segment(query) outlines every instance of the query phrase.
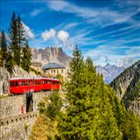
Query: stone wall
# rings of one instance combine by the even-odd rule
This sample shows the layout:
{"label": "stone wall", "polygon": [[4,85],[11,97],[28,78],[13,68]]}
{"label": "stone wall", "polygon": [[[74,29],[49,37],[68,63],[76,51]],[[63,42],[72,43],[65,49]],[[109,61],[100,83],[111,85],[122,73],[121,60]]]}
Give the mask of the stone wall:
{"label": "stone wall", "polygon": [[[2,118],[6,118],[6,117],[18,115],[22,114],[22,113],[21,109],[23,105],[24,107],[24,113],[26,113],[26,95],[20,95],[16,96],[11,96],[0,99],[0,119]],[[40,92],[36,93],[33,93],[33,109],[34,113],[36,110],[37,112],[38,104],[43,97],[50,94],[50,92]]]}
{"label": "stone wall", "polygon": [[23,104],[24,106],[25,102],[25,95],[22,95],[18,96],[13,96],[7,97],[0,99],[0,118],[4,118],[12,116],[19,115],[21,114],[21,108]]}
{"label": "stone wall", "polygon": [[45,96],[50,94],[50,92],[37,92],[39,93],[34,93],[32,94],[33,106],[33,111],[31,112],[27,112],[27,114],[25,109],[24,111],[24,113],[22,113],[21,108],[23,105],[26,109],[26,95],[22,95],[14,96],[7,97],[0,99],[0,139],[3,140],[27,140],[29,135],[30,135],[32,128],[37,117],[38,111],[38,104],[41,100]]}
{"label": "stone wall", "polygon": [[31,112],[29,113],[23,114],[11,117],[7,117],[7,118],[0,119],[0,139],[3,140],[28,140],[28,138],[32,130],[32,127],[35,122],[37,118],[37,113],[35,112]]}

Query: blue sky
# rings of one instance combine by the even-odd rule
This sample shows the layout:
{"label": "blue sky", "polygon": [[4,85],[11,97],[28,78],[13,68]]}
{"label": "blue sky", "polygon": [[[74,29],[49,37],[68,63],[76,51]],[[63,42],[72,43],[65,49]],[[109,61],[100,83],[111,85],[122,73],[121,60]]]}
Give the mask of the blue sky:
{"label": "blue sky", "polygon": [[48,46],[53,46],[62,47],[67,54],[71,56],[73,48],[77,44],[81,49],[82,53],[84,57],[90,56],[94,61],[95,65],[104,65],[107,63],[115,64],[120,66],[129,64],[139,59],[140,59],[140,0],[80,0],[55,0],[0,0],[0,24],[2,29],[8,34],[8,30],[11,18],[12,12],[14,11],[21,16],[26,33],[26,37],[27,37],[29,41],[30,47],[40,48],[44,48]]}

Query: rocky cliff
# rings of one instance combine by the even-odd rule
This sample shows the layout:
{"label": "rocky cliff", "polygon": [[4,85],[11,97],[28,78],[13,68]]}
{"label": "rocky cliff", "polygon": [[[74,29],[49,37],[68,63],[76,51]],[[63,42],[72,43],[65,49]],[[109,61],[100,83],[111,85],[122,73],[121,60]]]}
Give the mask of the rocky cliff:
{"label": "rocky cliff", "polygon": [[123,71],[125,72],[123,72],[115,79],[110,83],[110,86],[115,89],[117,96],[121,99],[119,100],[123,100],[127,109],[130,110],[134,110],[140,117],[140,60],[138,61],[134,64],[128,68]]}
{"label": "rocky cliff", "polygon": [[41,49],[31,48],[32,56],[32,61],[35,62],[39,62],[43,64],[45,64],[49,62],[54,62],[65,65],[66,66],[68,65],[71,60],[71,57],[67,56],[62,49],[63,48],[58,47],[60,48],[54,47],[46,47],[45,49]]}

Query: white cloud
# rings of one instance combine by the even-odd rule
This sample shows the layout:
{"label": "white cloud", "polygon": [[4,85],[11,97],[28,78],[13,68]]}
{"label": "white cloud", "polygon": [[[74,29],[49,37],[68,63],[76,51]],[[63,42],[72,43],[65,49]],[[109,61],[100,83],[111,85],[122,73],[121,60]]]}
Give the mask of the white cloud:
{"label": "white cloud", "polygon": [[62,30],[58,32],[57,37],[58,39],[64,43],[68,41],[69,37],[69,33],[63,30]]}
{"label": "white cloud", "polygon": [[76,22],[74,22],[72,23],[67,24],[64,26],[63,24],[64,28],[62,29],[66,30],[69,30],[74,28],[80,23]]}
{"label": "white cloud", "polygon": [[64,12],[77,14],[78,16],[83,17],[93,17],[97,15],[98,13],[95,11],[89,8],[83,8],[70,3],[65,1],[48,1],[48,5],[50,9],[52,9],[56,11],[60,11]]}
{"label": "white cloud", "polygon": [[50,39],[51,38],[55,37],[56,33],[55,29],[51,29],[48,31],[49,30],[44,31],[41,35],[44,40],[46,41]]}
{"label": "white cloud", "polygon": [[120,67],[127,67],[134,63],[135,60],[133,58],[129,57],[125,57],[122,59],[118,59],[117,57],[116,61],[116,65]]}
{"label": "white cloud", "polygon": [[68,3],[64,1],[60,1],[62,0],[58,1],[48,1],[49,7],[52,9],[57,10],[55,11],[60,11],[66,7],[69,7],[69,3]]}
{"label": "white cloud", "polygon": [[[126,66],[126,67],[130,65],[135,61],[139,59],[140,59],[140,54],[139,49],[140,51],[140,46],[120,46],[122,47],[117,46],[113,47],[115,46],[106,45],[102,45],[90,50],[86,52],[85,52],[84,56],[86,57],[88,56],[92,57],[92,58],[96,65],[105,65],[106,63],[106,56],[109,61],[109,63],[119,66]],[[123,49],[123,54],[121,54],[121,52]]]}
{"label": "white cloud", "polygon": [[34,17],[35,16],[36,16],[42,12],[42,10],[40,9],[34,9],[31,13],[30,15]]}
{"label": "white cloud", "polygon": [[29,26],[26,25],[22,22],[25,32],[25,37],[28,39],[33,39],[35,35],[34,34],[31,30]]}

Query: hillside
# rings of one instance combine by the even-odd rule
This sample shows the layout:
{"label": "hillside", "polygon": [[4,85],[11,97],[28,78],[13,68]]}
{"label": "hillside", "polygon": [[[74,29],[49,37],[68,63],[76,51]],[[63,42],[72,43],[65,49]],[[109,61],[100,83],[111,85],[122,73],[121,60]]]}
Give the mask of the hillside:
{"label": "hillside", "polygon": [[125,72],[122,72],[119,76],[110,83],[110,86],[116,91],[117,95],[120,99],[121,100],[123,100],[127,109],[129,110],[132,109],[140,116],[140,60],[138,61],[134,64],[128,68],[123,71]]}
{"label": "hillside", "polygon": [[61,47],[57,48],[58,47],[46,47],[45,49],[41,49],[31,48],[32,56],[32,61],[35,62],[39,62],[43,64],[43,65],[49,62],[54,62],[65,65],[66,66],[68,65],[71,59],[71,57],[66,55],[64,51],[63,51]]}

